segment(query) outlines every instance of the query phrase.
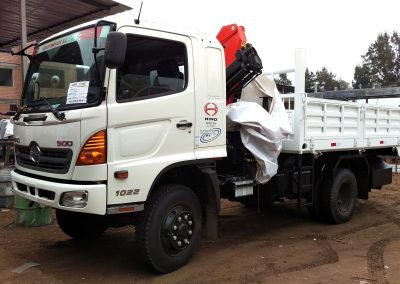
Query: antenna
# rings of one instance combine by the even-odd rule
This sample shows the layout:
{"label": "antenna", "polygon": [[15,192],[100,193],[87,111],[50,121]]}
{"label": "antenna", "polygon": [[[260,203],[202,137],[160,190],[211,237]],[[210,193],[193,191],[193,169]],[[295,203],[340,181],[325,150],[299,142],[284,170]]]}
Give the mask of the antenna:
{"label": "antenna", "polygon": [[140,17],[143,4],[143,0],[141,3],[141,4],[138,16],[138,18],[134,20],[134,23],[138,25],[139,23],[140,25]]}

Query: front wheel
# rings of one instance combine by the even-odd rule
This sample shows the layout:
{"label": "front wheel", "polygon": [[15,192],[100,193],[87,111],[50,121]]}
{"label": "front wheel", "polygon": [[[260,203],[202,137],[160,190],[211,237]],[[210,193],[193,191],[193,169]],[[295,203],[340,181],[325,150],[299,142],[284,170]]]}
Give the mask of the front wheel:
{"label": "front wheel", "polygon": [[98,237],[107,230],[108,227],[104,216],[74,212],[64,210],[56,209],[56,218],[59,226],[64,233],[75,239],[92,239]]}
{"label": "front wheel", "polygon": [[327,221],[338,224],[346,222],[350,220],[355,208],[355,206],[357,199],[357,192],[358,192],[356,179],[354,175],[350,170],[346,169],[339,169],[337,173],[333,179],[327,179],[324,183],[322,190],[321,188],[322,200],[322,206],[323,216]]}
{"label": "front wheel", "polygon": [[168,273],[181,267],[189,261],[193,253],[199,242],[200,238],[202,219],[202,213],[200,203],[196,195],[190,188],[180,185],[166,185],[156,189],[155,193],[150,196],[145,209],[137,227],[136,237],[138,248],[144,260],[160,273]]}

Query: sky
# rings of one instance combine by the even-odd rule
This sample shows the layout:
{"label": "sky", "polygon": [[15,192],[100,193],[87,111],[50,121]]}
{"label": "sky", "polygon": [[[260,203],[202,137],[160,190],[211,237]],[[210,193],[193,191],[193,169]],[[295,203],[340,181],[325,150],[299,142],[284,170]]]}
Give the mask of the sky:
{"label": "sky", "polygon": [[[278,0],[274,1],[266,0],[225,1],[211,0],[144,0],[141,18],[145,20],[173,24],[205,32],[215,37],[222,26],[234,23],[245,26],[247,39],[257,50],[263,62],[264,72],[272,72],[284,69],[294,68],[294,56],[296,48],[306,48],[306,65],[312,72],[324,66],[339,77],[350,83],[353,78],[355,65],[362,63],[361,55],[365,54],[369,45],[375,41],[378,34],[384,32],[400,31],[400,1],[390,0],[371,1],[337,0],[333,1],[317,0]],[[130,2],[139,9],[140,1],[134,0],[121,0]]]}

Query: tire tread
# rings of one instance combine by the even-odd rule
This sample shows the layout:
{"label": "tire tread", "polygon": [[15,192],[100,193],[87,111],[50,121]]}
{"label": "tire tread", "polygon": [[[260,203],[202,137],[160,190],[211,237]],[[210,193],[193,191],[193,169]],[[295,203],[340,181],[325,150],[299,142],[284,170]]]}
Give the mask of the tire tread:
{"label": "tire tread", "polygon": [[[197,197],[191,189],[186,187],[182,185],[172,184],[168,184],[160,187],[152,194],[151,194],[146,202],[147,206],[139,219],[136,229],[136,242],[140,255],[144,262],[152,267],[156,270],[161,273],[167,273],[173,270],[164,267],[160,267],[152,257],[151,252],[149,237],[150,231],[152,230],[151,225],[153,217],[157,209],[166,196],[178,190],[184,190],[191,193],[197,200]],[[197,224],[200,226],[202,224]]]}

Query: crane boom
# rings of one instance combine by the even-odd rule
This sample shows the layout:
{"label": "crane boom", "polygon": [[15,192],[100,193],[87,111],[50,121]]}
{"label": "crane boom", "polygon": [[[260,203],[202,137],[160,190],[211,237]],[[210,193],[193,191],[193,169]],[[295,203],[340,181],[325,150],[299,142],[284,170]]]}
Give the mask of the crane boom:
{"label": "crane boom", "polygon": [[225,55],[226,77],[226,90],[227,104],[229,104],[240,98],[242,89],[260,74],[262,70],[262,62],[255,48],[249,43],[247,41],[245,34],[245,27],[234,24],[229,25],[223,26],[217,36],[217,38],[224,48]]}

